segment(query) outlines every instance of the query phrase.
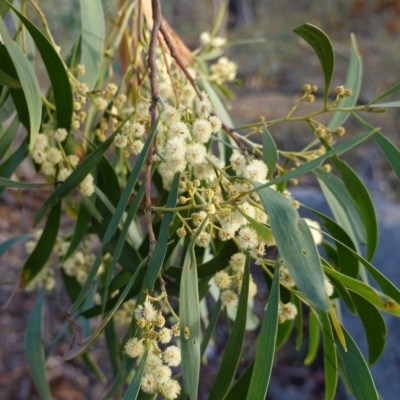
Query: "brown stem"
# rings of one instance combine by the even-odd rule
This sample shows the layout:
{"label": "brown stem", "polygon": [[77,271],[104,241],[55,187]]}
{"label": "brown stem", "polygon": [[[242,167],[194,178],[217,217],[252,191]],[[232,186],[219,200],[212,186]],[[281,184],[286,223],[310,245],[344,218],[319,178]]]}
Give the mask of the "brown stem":
{"label": "brown stem", "polygon": [[[148,59],[148,63],[150,71],[151,101],[150,109],[151,121],[152,128],[156,122],[157,116],[157,104],[159,97],[157,82],[156,51],[158,33],[162,22],[161,8],[159,0],[152,0],[152,5],[153,25],[150,39]],[[151,167],[155,141],[157,136],[155,134],[148,151],[147,160],[147,166],[145,183],[146,195],[146,209],[152,206],[151,193]],[[152,215],[149,211],[146,216],[147,220],[146,222],[150,240],[149,259],[151,259],[153,254],[156,243],[156,238],[153,230],[152,221]]]}
{"label": "brown stem", "polygon": [[[161,24],[160,28],[159,28],[170,51],[171,56],[174,58],[178,65],[189,81],[194,89],[199,99],[201,100],[205,99],[197,84],[195,80],[191,75],[186,67],[186,66],[176,49],[165,27]],[[246,153],[248,152],[248,149],[234,136],[233,132],[226,124],[222,122],[222,128],[236,144],[240,149]],[[216,115],[214,111],[212,111],[212,115]]]}

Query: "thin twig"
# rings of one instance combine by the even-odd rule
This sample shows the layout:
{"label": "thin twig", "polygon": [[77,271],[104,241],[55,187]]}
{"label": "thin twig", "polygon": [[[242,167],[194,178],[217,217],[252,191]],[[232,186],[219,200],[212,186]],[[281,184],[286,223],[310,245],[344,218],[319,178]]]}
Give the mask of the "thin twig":
{"label": "thin twig", "polygon": [[[175,60],[180,68],[187,78],[191,84],[200,100],[204,100],[204,96],[200,90],[195,80],[191,75],[184,63],[182,59],[176,49],[165,27],[161,24],[160,28],[159,28],[170,51],[171,55]],[[248,149],[235,137],[232,130],[222,121],[222,128],[236,144],[240,149],[246,153],[248,153]],[[213,110],[211,115],[217,115]]]}
{"label": "thin twig", "polygon": [[[157,104],[159,97],[157,83],[156,50],[158,34],[162,21],[160,2],[159,0],[152,0],[153,27],[152,28],[149,47],[148,64],[150,71],[151,101],[150,109],[151,121],[151,126],[154,126],[157,118]],[[155,134],[148,151],[147,160],[147,165],[145,185],[146,191],[146,209],[152,206],[151,193],[151,167],[154,148],[154,144],[156,140],[156,134]],[[153,230],[152,221],[152,215],[149,211],[147,214],[147,227],[150,241],[149,258],[151,260],[156,243],[156,238]]]}

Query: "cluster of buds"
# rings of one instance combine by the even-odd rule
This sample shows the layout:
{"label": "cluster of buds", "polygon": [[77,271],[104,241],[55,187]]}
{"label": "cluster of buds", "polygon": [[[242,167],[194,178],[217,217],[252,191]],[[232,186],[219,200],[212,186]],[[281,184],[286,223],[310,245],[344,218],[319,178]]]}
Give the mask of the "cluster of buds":
{"label": "cluster of buds", "polygon": [[141,336],[132,338],[127,341],[124,348],[127,355],[132,358],[137,358],[138,364],[145,353],[146,348],[150,348],[146,361],[143,377],[141,383],[141,390],[146,393],[151,394],[159,393],[166,399],[175,399],[179,396],[181,389],[179,382],[172,378],[172,372],[171,368],[180,366],[181,360],[181,354],[180,350],[177,346],[169,344],[174,336],[179,336],[180,331],[179,322],[170,329],[165,326],[165,320],[161,309],[156,309],[153,303],[154,300],[147,296],[144,304],[136,307],[134,311],[134,315],[141,330]]}
{"label": "cluster of buds", "polygon": [[318,87],[316,85],[306,84],[303,87],[304,93],[302,99],[308,103],[313,103],[315,99],[314,93],[318,90]]}
{"label": "cluster of buds", "polygon": [[345,133],[345,128],[341,126],[334,130],[330,130],[326,127],[322,125],[319,125],[315,130],[314,132],[316,137],[319,138],[323,138],[327,143],[331,143],[333,140],[333,135],[335,135],[339,137],[342,137]]}

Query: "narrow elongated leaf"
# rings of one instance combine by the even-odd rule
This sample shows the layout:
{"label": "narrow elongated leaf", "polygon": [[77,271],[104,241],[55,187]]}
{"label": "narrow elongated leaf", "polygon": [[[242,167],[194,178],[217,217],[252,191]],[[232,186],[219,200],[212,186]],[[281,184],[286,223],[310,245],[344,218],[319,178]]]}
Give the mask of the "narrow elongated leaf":
{"label": "narrow elongated leaf", "polygon": [[370,106],[376,102],[400,90],[400,82],[398,82],[386,91],[368,103],[367,106]]}
{"label": "narrow elongated leaf", "polygon": [[320,331],[316,315],[312,312],[309,313],[309,345],[307,354],[303,364],[309,365],[315,360],[319,348],[320,340]]}
{"label": "narrow elongated leaf", "polygon": [[19,284],[20,288],[25,288],[40,271],[48,259],[51,253],[58,234],[61,212],[61,202],[52,208],[50,212],[41,236],[36,246],[27,260],[22,270]]}
{"label": "narrow elongated leaf", "polygon": [[333,333],[329,318],[326,313],[322,312],[321,311],[320,316],[322,324],[322,329],[324,348],[324,362],[325,384],[325,400],[333,400],[335,396],[336,392],[337,385],[338,379],[338,373],[337,356]]}
{"label": "narrow elongated leaf", "polygon": [[136,400],[139,394],[141,381],[143,376],[146,363],[149,350],[150,350],[150,346],[148,346],[145,351],[145,352],[140,361],[139,365],[131,382],[124,396],[123,400]]}
{"label": "narrow elongated leaf", "polygon": [[[0,166],[0,176],[5,178],[9,178],[20,164],[26,157],[28,153],[28,147],[26,139],[15,152]],[[0,194],[5,190],[5,186],[0,186]]]}
{"label": "narrow elongated leaf", "polygon": [[373,107],[374,108],[399,108],[400,106],[400,101],[395,101],[391,102],[383,103],[374,104]]}
{"label": "narrow elongated leaf", "polygon": [[221,309],[222,304],[220,299],[219,298],[213,310],[206,330],[203,337],[200,350],[201,357],[203,357],[209,343],[211,337],[215,329]]}
{"label": "narrow elongated leaf", "polygon": [[213,275],[218,271],[227,267],[230,259],[233,254],[237,253],[237,246],[231,241],[227,241],[223,243],[223,244],[219,252],[215,256],[215,257],[205,263],[198,266],[198,277],[202,278]]}
{"label": "narrow elongated leaf", "polygon": [[[400,303],[400,292],[398,288],[378,270],[370,263],[359,254],[348,247],[344,244],[339,242],[334,238],[324,232],[323,233],[327,236],[332,238],[339,245],[343,247],[358,259],[361,263],[371,275],[378,284],[384,293],[388,296],[392,298],[398,303]],[[390,304],[388,302],[387,307],[390,308]]]}
{"label": "narrow elongated leaf", "polygon": [[183,384],[185,392],[188,394],[191,400],[197,400],[201,357],[200,351],[201,341],[200,315],[199,302],[198,281],[196,257],[194,251],[195,241],[198,235],[202,230],[206,219],[193,236],[188,246],[184,260],[179,296],[180,304],[179,314],[180,320],[180,326],[182,369]]}
{"label": "narrow elongated leaf", "polygon": [[34,183],[20,182],[1,177],[0,178],[0,187],[6,187],[20,189],[37,189],[51,186],[54,184],[52,183]]}
{"label": "narrow elongated leaf", "polygon": [[[317,251],[309,228],[305,221],[300,218],[296,210],[290,202],[281,194],[270,188],[265,188],[258,191],[262,204],[269,217],[269,222],[277,244],[278,250],[297,286],[317,308],[328,311],[329,307],[324,289],[324,284],[322,271]],[[252,182],[256,189],[260,184],[256,182]]]}
{"label": "narrow elongated leaf", "polygon": [[68,130],[70,129],[73,111],[73,101],[72,90],[69,78],[59,54],[49,41],[35,25],[14,7],[12,7],[13,10],[23,23],[26,28],[30,33],[41,56],[49,77],[53,91],[56,108],[57,118],[57,127],[64,128]]}
{"label": "narrow elongated leaf", "polygon": [[328,98],[330,86],[334,69],[335,60],[333,47],[331,42],[327,35],[322,30],[315,26],[307,23],[295,29],[294,32],[301,37],[312,47],[319,59],[323,70],[325,83],[324,102],[325,106],[326,106]]}
{"label": "narrow elongated leaf", "polygon": [[0,33],[9,56],[11,59],[20,83],[21,83],[23,94],[26,100],[27,107],[29,116],[30,148],[32,147],[40,128],[41,120],[41,95],[39,85],[32,67],[30,63],[18,45],[11,40],[8,33],[2,18],[0,18]]}
{"label": "narrow elongated leaf", "polygon": [[[170,212],[166,212],[163,216],[162,222],[160,227],[160,231],[153,255],[150,261],[144,278],[142,282],[141,289],[137,300],[137,304],[142,304],[145,299],[145,292],[152,293],[154,286],[154,284],[161,271],[167,252],[167,244],[170,237],[168,228],[172,221],[174,214]],[[178,193],[179,178],[180,174],[178,172],[174,177],[173,181],[166,205],[168,207],[174,207],[176,204]],[[121,343],[125,344],[126,340],[133,335],[137,327],[135,318],[132,321]],[[200,348],[200,343],[198,343],[198,347]]]}
{"label": "narrow elongated leaf", "polygon": [[379,132],[378,132],[372,136],[376,142],[379,146],[392,167],[398,178],[400,181],[400,152],[398,148],[388,139]]}
{"label": "narrow elongated leaf", "polygon": [[21,235],[13,237],[5,241],[0,244],[0,257],[9,249],[16,243],[22,240],[25,240],[31,237],[31,235],[27,234],[23,235]]}
{"label": "narrow elongated leaf", "polygon": [[377,132],[376,128],[368,132],[350,140],[336,147],[317,158],[299,167],[294,170],[289,172],[274,179],[265,184],[261,185],[251,191],[257,191],[275,184],[277,184],[302,175],[313,170],[321,165],[323,161],[335,155],[339,155],[349,150]]}
{"label": "narrow elongated leaf", "polygon": [[5,86],[16,89],[20,89],[21,87],[21,86],[20,82],[7,74],[1,70],[0,71],[0,86]]}
{"label": "narrow elongated leaf", "polygon": [[[357,103],[361,86],[362,70],[362,59],[357,46],[357,45],[354,33],[351,36],[351,49],[350,60],[346,80],[344,84],[344,88],[353,90],[352,96],[343,98],[339,104],[340,108],[352,107],[356,105]],[[327,126],[328,129],[333,131],[335,130],[344,123],[350,114],[351,113],[345,112],[336,112],[331,120]]]}
{"label": "narrow elongated leaf", "polygon": [[278,154],[276,145],[268,129],[266,124],[264,124],[263,129],[263,134],[262,138],[263,142],[263,162],[267,165],[268,169],[268,175],[266,176],[271,180],[273,172],[278,161]]}
{"label": "narrow elongated leaf", "polygon": [[351,248],[356,253],[356,249],[352,240],[345,230],[333,220],[325,215],[306,206],[302,206],[310,210],[322,219],[325,226],[333,237],[337,240],[337,245],[338,267],[341,272],[354,278],[357,278],[358,274],[358,260],[342,246],[338,243],[344,243],[347,247]]}
{"label": "narrow elongated leaf", "polygon": [[[359,241],[364,244],[366,243],[366,232],[360,210],[344,184],[337,178],[333,175],[320,168],[313,171],[321,184],[321,180],[325,184],[321,187],[327,199],[328,203],[331,207],[332,212],[340,225],[346,230],[350,237],[352,237],[352,232],[354,232]],[[336,201],[341,208],[340,211],[337,206],[333,208],[332,203],[328,200],[331,200],[326,195],[326,190],[329,190],[330,194],[334,197]],[[346,220],[350,222],[350,226],[348,230],[345,224]],[[343,216],[339,217],[338,212]]]}
{"label": "narrow elongated leaf", "polygon": [[79,245],[81,241],[86,233],[89,226],[91,217],[89,212],[87,208],[83,205],[82,198],[79,207],[78,212],[78,216],[76,221],[75,228],[70,241],[70,244],[63,258],[60,262],[60,266],[69,258]]}
{"label": "narrow elongated leaf", "polygon": [[324,268],[324,272],[329,275],[332,276],[348,287],[351,292],[355,292],[367,300],[381,311],[398,316],[400,315],[400,305],[394,302],[394,300],[387,296],[383,293],[379,292],[368,285],[358,280],[352,278],[340,273],[331,267],[327,267],[329,265],[325,260],[323,264],[328,265]]}
{"label": "narrow elongated leaf", "polygon": [[279,292],[279,268],[280,264],[278,261],[275,268],[274,277],[262,326],[259,338],[255,360],[248,393],[246,399],[251,400],[265,400],[269,384],[274,359],[276,336],[277,338],[278,316]]}
{"label": "narrow elongated leaf", "polygon": [[8,4],[4,2],[0,3],[0,16],[4,18],[7,14],[9,10],[9,8],[10,8]]}
{"label": "narrow elongated leaf", "polygon": [[336,346],[341,362],[343,368],[346,375],[347,381],[351,389],[353,394],[357,400],[379,400],[379,396],[376,390],[375,385],[367,365],[358,347],[350,335],[343,329],[347,346],[347,352],[340,344],[337,337],[335,337]]}
{"label": "narrow elongated leaf", "polygon": [[157,119],[148,136],[141,152],[137,159],[133,169],[127,181],[124,189],[114,213],[103,238],[103,244],[107,244],[115,233],[121,220],[123,214],[130,198],[133,189],[138,179],[141,170],[144,164],[150,146],[153,140],[154,135],[157,127],[160,116]]}
{"label": "narrow elongated leaf", "polygon": [[225,396],[224,400],[242,400],[246,398],[249,388],[253,370],[254,366],[254,359],[234,384],[231,388],[227,395]]}
{"label": "narrow elongated leaf", "polygon": [[82,30],[81,51],[81,56],[80,63],[85,66],[85,74],[79,77],[79,80],[87,84],[90,90],[94,89],[98,78],[103,58],[105,37],[105,26],[103,8],[101,0],[93,0],[89,2],[86,0],[80,0]]}
{"label": "narrow elongated leaf", "polygon": [[363,325],[366,335],[368,347],[368,364],[371,365],[377,361],[383,352],[386,344],[385,336],[387,333],[386,324],[379,311],[369,302],[362,297],[355,293],[352,293],[352,297],[353,301]]}
{"label": "narrow elongated leaf", "polygon": [[34,383],[41,399],[46,400],[51,400],[52,396],[50,390],[48,381],[46,377],[46,364],[43,337],[43,327],[44,309],[45,291],[42,290],[29,318],[26,334],[26,355],[28,367]]}
{"label": "narrow elongated leaf", "polygon": [[0,159],[5,155],[16,135],[19,127],[20,122],[19,121],[17,116],[15,116],[14,119],[10,125],[5,132],[1,135],[0,140]]}
{"label": "narrow elongated leaf", "polygon": [[375,253],[378,243],[378,224],[375,209],[370,194],[361,180],[358,176],[348,165],[348,164],[340,160],[336,157],[334,157],[333,162],[337,169],[340,171],[342,179],[348,191],[357,205],[363,221],[366,234],[367,258],[370,262]]}
{"label": "narrow elongated leaf", "polygon": [[239,362],[244,339],[246,325],[249,282],[249,274],[250,262],[249,257],[247,257],[244,271],[242,288],[240,294],[238,309],[233,329],[229,336],[221,362],[208,398],[210,400],[216,400],[223,399],[228,392],[230,386],[233,381],[237,368]]}
{"label": "narrow elongated leaf", "polygon": [[273,238],[273,235],[271,229],[257,221],[253,218],[249,216],[238,207],[239,208],[236,208],[243,216],[245,218],[248,220],[251,226],[265,242],[267,242]]}

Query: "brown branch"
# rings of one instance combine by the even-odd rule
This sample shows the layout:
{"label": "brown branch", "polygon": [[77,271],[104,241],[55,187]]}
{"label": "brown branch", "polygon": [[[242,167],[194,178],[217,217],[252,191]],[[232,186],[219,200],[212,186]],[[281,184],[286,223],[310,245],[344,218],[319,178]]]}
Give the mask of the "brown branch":
{"label": "brown branch", "polygon": [[[157,82],[156,51],[158,33],[162,22],[161,8],[159,0],[152,0],[152,5],[153,25],[150,39],[148,59],[148,64],[150,71],[151,101],[150,109],[151,121],[151,127],[155,125],[157,117],[157,104],[159,97]],[[146,199],[146,209],[148,210],[151,205],[152,207],[151,192],[151,168],[152,160],[157,133],[156,132],[150,145],[147,156],[147,166],[145,183]],[[150,240],[149,259],[151,259],[153,254],[156,243],[156,238],[153,230],[152,221],[152,215],[149,211],[146,216],[146,222]]]}
{"label": "brown branch", "polygon": [[[165,27],[161,24],[160,28],[159,28],[169,49],[171,55],[174,59],[191,84],[200,100],[204,100],[204,97],[197,84],[195,80],[191,75],[182,59],[176,49]],[[222,128],[228,135],[236,144],[240,149],[246,153],[250,151],[234,136],[234,135],[232,130],[222,121]],[[216,115],[215,111],[212,111],[211,115]]]}

